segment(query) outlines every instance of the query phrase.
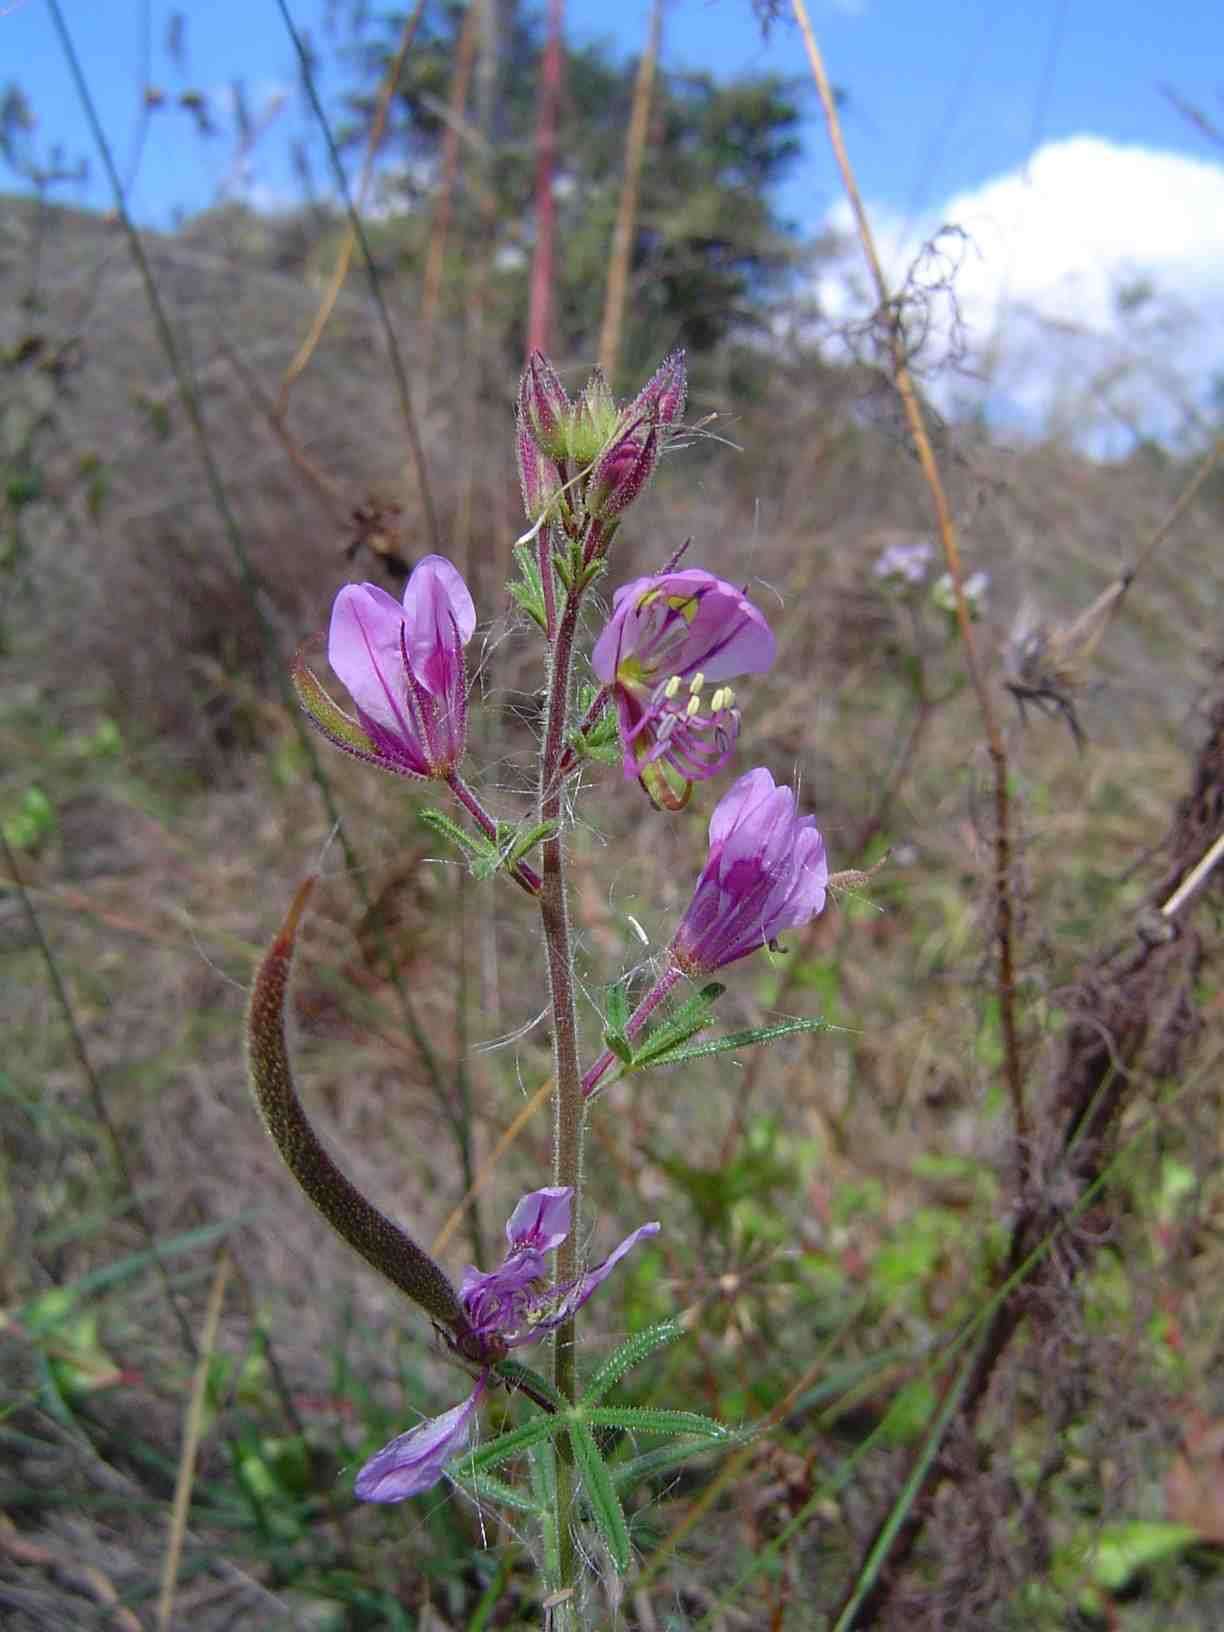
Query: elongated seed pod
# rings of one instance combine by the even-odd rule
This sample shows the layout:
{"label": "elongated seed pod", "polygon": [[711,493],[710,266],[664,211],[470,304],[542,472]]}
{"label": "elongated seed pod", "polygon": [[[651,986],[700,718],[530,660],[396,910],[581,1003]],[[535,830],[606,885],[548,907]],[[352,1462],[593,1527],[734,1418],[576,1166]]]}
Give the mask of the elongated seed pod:
{"label": "elongated seed pod", "polygon": [[440,1266],[408,1235],[370,1203],[343,1174],[321,1144],[303,1110],[293,1082],[284,1027],[284,1006],[298,929],[316,881],[312,876],[300,885],[281,928],[261,962],[251,991],[246,1030],[249,1079],[260,1117],[294,1179],[334,1230],[382,1275],[452,1333],[458,1345],[466,1347],[475,1341],[455,1290]]}

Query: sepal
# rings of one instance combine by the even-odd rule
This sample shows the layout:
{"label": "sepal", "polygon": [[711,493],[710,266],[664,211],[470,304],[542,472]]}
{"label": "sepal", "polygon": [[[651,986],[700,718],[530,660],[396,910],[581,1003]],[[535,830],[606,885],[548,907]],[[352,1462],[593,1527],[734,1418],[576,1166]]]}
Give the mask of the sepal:
{"label": "sepal", "polygon": [[291,683],[300,706],[312,725],[334,745],[355,757],[383,769],[406,775],[412,774],[388,764],[387,759],[379,753],[368,733],[331,698],[307,664],[304,645],[295,655],[290,672]]}

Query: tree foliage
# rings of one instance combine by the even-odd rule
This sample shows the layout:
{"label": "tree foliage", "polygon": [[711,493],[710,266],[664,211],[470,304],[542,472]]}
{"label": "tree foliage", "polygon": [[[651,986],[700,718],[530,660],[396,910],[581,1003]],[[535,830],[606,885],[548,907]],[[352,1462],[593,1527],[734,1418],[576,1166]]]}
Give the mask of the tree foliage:
{"label": "tree foliage", "polygon": [[[625,372],[640,372],[645,360],[678,343],[700,354],[762,319],[762,304],[792,266],[796,240],[771,203],[771,190],[799,152],[797,90],[779,76],[746,77],[720,84],[707,74],[662,71],[656,85],[633,255]],[[448,293],[452,310],[460,309],[475,252],[491,256],[492,291],[506,317],[508,342],[520,347],[524,286],[532,235],[536,93],[544,36],[538,19],[512,8],[477,68],[462,130],[460,175],[449,242]],[[588,355],[595,351],[636,63],[615,61],[603,45],[566,51],[556,191],[559,224],[556,310],[559,352]],[[422,25],[407,59],[385,139],[384,199],[398,225],[397,242],[410,264],[423,255],[438,181],[450,83],[465,10],[453,5]],[[367,138],[380,82],[403,20],[390,17],[357,44],[352,57],[357,85],[349,96],[346,139],[355,145]]]}

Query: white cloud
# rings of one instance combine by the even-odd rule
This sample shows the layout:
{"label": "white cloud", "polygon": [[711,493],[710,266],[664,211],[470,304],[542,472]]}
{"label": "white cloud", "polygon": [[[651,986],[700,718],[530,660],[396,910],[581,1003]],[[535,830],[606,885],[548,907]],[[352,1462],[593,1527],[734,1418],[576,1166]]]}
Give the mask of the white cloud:
{"label": "white cloud", "polygon": [[[922,242],[936,237],[944,225],[960,228],[968,238],[940,237],[939,256],[915,267],[915,284],[930,287],[940,270],[952,272],[956,307],[964,324],[968,365],[984,377],[976,389],[945,372],[937,390],[943,402],[982,400],[1033,425],[1095,417],[1093,436],[1105,422],[1130,422],[1145,434],[1172,434],[1184,420],[1186,401],[1202,401],[1213,376],[1224,371],[1224,171],[1192,157],[1079,136],[1038,148],[1025,170],[1008,173],[949,200],[910,230],[886,211],[871,210],[873,224],[892,287],[906,280]],[[837,323],[869,308],[858,247],[851,244],[817,283],[822,310]],[[952,305],[937,292],[931,299],[932,363],[948,350]],[[839,203],[827,222],[841,236],[850,233],[849,207]]]}

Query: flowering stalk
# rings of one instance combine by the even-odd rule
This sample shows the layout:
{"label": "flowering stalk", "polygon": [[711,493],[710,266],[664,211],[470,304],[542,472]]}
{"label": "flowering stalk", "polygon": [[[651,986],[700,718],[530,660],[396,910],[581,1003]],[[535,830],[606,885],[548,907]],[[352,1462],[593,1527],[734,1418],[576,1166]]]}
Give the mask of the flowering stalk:
{"label": "flowering stalk", "polygon": [[[422,817],[471,855],[477,877],[503,867],[539,901],[552,1022],[555,1120],[552,1184],[525,1195],[510,1217],[504,1262],[489,1273],[470,1266],[457,1290],[428,1254],[360,1196],[323,1150],[295,1098],[285,1045],[283,1009],[294,937],[310,886],[305,886],[256,978],[248,1025],[251,1084],[266,1124],[290,1170],[328,1220],[372,1265],[425,1309],[448,1344],[473,1370],[469,1398],[396,1436],[363,1464],[354,1487],[360,1499],[390,1504],[429,1490],[448,1473],[488,1493],[487,1467],[529,1450],[553,1495],[543,1511],[546,1568],[559,1628],[577,1629],[580,1612],[576,1520],[596,1525],[617,1570],[627,1569],[632,1552],[627,1522],[594,1428],[724,1437],[724,1429],[694,1414],[599,1405],[619,1376],[681,1330],[675,1321],[630,1337],[578,1391],[575,1315],[609,1273],[658,1223],[641,1224],[594,1269],[583,1269],[579,1251],[586,1105],[615,1062],[633,1072],[812,1028],[819,1023],[796,1021],[698,1042],[722,986],[709,982],[650,1027],[672,990],[747,955],[822,910],[828,876],[820,834],[764,769],[740,778],[713,812],[708,857],[654,984],[630,1017],[619,986],[610,1001],[605,1050],[582,1072],[563,829],[565,783],[578,758],[605,759],[617,727],[623,776],[641,782],[657,809],[679,809],[694,788],[724,767],[735,749],[741,717],[728,678],[767,670],[774,656],[774,634],[742,589],[672,558],[660,572],[622,584],[589,659],[599,684],[575,733],[571,721],[578,634],[587,591],[602,577],[621,519],[648,482],[685,401],[683,356],[669,356],[634,400],[618,407],[599,369],[572,400],[552,366],[536,352],[523,373],[517,407],[516,452],[529,533],[516,545],[514,599],[546,635],[547,683],[534,819],[512,827],[494,820],[461,773],[467,745],[467,646],[477,626],[473,599],[453,564],[436,555],[417,563],[399,603],[374,584],[345,585],[334,602],[328,645],[329,662],[352,698],[352,715],[339,708],[299,657],[293,680],[308,717],[337,747],[393,775],[445,784],[476,826],[479,838],[434,809]],[[483,1397],[499,1383],[520,1391],[540,1409],[498,1443],[467,1456]],[[510,1357],[513,1350],[548,1338],[552,1344],[552,1382]],[[539,872],[522,859],[539,843]]]}

